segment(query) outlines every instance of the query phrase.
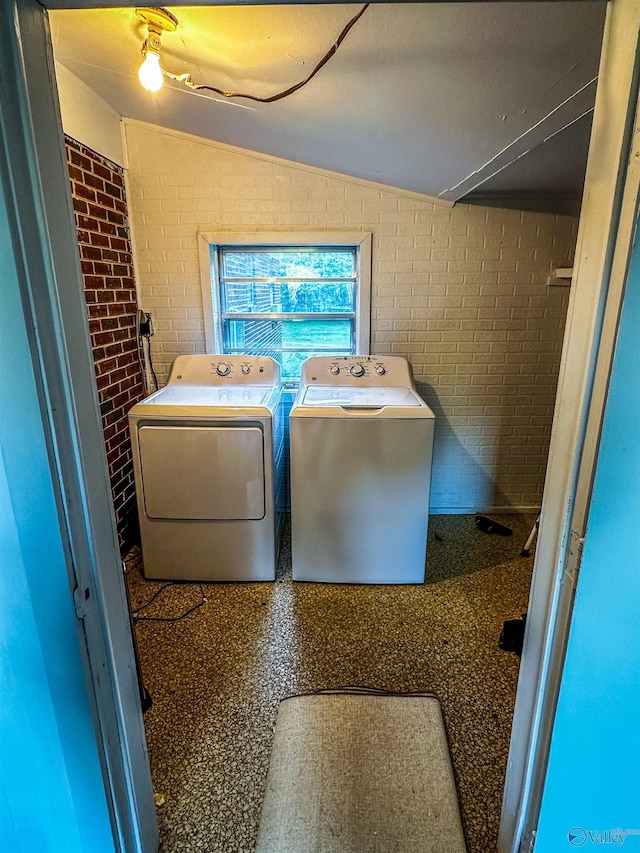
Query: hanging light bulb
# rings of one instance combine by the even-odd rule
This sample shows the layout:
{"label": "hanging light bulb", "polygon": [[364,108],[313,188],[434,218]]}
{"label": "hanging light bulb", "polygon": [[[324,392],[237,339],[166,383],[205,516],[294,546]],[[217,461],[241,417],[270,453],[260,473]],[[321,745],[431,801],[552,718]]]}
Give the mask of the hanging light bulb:
{"label": "hanging light bulb", "polygon": [[161,36],[164,31],[174,32],[178,25],[178,20],[174,15],[164,8],[138,8],[135,13],[147,24],[148,34],[142,48],[142,52],[144,59],[138,73],[139,80],[142,86],[149,91],[156,92],[162,88],[164,73],[160,63]]}
{"label": "hanging light bulb", "polygon": [[[175,74],[163,68],[160,63],[161,39],[163,32],[175,32],[178,26],[178,18],[165,8],[156,8],[142,7],[136,9],[136,15],[146,23],[148,35],[142,46],[142,53],[144,60],[138,74],[141,85],[149,91],[156,92],[162,87],[164,76],[183,84],[193,91],[209,91],[227,98],[243,98],[263,103],[271,103],[291,95],[310,82],[334,55],[351,29],[362,16],[370,4],[366,2],[341,31],[336,41],[304,79],[283,91],[270,96],[261,97],[240,92],[228,91],[213,86],[193,83],[190,73]],[[247,0],[228,0],[228,2],[247,2]]]}
{"label": "hanging light bulb", "polygon": [[160,64],[160,58],[159,54],[153,51],[147,50],[144,60],[139,69],[138,74],[139,81],[144,88],[152,92],[157,92],[163,87],[163,73]]}

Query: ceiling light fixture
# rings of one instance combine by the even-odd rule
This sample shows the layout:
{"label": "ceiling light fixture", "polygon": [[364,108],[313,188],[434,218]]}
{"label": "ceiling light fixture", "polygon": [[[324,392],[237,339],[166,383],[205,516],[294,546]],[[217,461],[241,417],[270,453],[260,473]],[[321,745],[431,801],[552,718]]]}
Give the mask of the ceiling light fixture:
{"label": "ceiling light fixture", "polygon": [[157,92],[162,86],[164,76],[182,83],[189,88],[196,91],[208,90],[227,98],[242,98],[264,103],[270,103],[289,96],[306,85],[337,51],[347,34],[368,8],[369,3],[365,3],[352,19],[345,26],[332,46],[316,65],[307,77],[283,91],[271,96],[261,97],[238,92],[226,91],[212,86],[201,84],[194,84],[189,73],[178,75],[172,74],[161,67],[160,62],[161,36],[164,31],[173,32],[177,29],[178,19],[165,8],[137,8],[136,13],[148,26],[148,35],[142,46],[143,61],[138,74],[140,82],[148,91]]}
{"label": "ceiling light fixture", "polygon": [[137,8],[136,13],[147,25],[148,33],[142,47],[143,61],[139,70],[138,75],[141,85],[146,89],[152,92],[158,92],[163,84],[163,70],[160,65],[161,36],[164,31],[173,32],[177,29],[178,20],[174,15],[164,8]]}

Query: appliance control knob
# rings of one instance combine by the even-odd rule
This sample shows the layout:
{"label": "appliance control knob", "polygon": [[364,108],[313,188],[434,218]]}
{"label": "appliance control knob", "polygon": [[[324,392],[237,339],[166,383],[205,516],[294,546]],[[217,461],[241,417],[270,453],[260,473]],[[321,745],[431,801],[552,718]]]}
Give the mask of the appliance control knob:
{"label": "appliance control knob", "polygon": [[331,374],[334,375],[338,375],[340,371],[340,369],[338,365],[331,365],[329,369]]}
{"label": "appliance control knob", "polygon": [[228,363],[222,362],[217,364],[216,371],[219,376],[225,376],[229,375],[232,366]]}
{"label": "appliance control knob", "polygon": [[351,366],[350,370],[350,374],[355,377],[360,377],[364,375],[365,371],[364,366],[360,363],[356,363]]}
{"label": "appliance control knob", "polygon": [[375,370],[377,374],[382,376],[386,374],[386,370],[384,366],[380,364],[376,366]]}
{"label": "appliance control knob", "polygon": [[242,374],[247,375],[249,374],[251,370],[250,366],[245,364],[246,365],[242,365],[241,370]]}

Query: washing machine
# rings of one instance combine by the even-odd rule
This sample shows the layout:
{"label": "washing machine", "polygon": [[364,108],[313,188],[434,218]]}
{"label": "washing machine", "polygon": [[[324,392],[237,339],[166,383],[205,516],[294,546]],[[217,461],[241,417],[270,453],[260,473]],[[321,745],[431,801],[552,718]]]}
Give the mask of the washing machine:
{"label": "washing machine", "polygon": [[400,356],[348,356],[344,357],[312,357],[303,364],[300,388],[290,415],[292,567],[295,581],[370,584],[415,584],[424,582],[434,423],[434,413],[417,394],[408,362]]}
{"label": "washing machine", "polygon": [[132,408],[129,415],[136,492],[145,577],[189,581],[246,581],[273,580],[275,576],[282,512],[284,430],[280,404],[281,390],[279,364],[269,357],[194,355],[178,357],[173,364],[167,385]]}

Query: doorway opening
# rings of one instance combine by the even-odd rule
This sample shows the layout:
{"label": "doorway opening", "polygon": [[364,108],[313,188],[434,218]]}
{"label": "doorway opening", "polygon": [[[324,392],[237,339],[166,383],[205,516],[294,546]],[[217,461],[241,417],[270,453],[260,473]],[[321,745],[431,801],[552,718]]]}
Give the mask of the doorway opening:
{"label": "doorway opening", "polygon": [[[473,558],[470,559],[470,552],[459,552],[454,549],[459,546],[461,542],[466,542],[470,533],[474,540],[480,543],[490,541],[484,536],[479,536],[477,529],[471,522],[473,521],[473,516],[469,515],[465,518],[465,513],[458,513],[450,520],[451,528],[447,527],[448,522],[445,516],[434,516],[431,525],[431,531],[433,539],[430,543],[430,549],[429,554],[434,553],[439,545],[449,545],[454,554],[448,554],[453,557],[457,566],[465,563],[468,565],[473,562]],[[449,633],[452,636],[462,636],[465,631],[478,632],[478,628],[482,620],[474,621],[478,617],[468,599],[474,596],[469,585],[471,581],[467,580],[463,587],[466,591],[462,597],[467,607],[463,616],[467,616],[469,621],[465,622],[464,620],[454,628],[451,624],[442,626],[444,630],[443,634]],[[516,551],[520,551],[525,538],[530,529],[532,523],[535,518],[535,510],[530,506],[530,514],[522,516],[522,526],[517,519],[504,519],[514,527],[514,537],[511,541],[513,544],[517,542]],[[276,621],[273,625],[274,629],[277,625],[279,630],[285,631],[284,627],[287,623],[287,619],[293,619],[295,624],[295,609],[292,605],[297,601],[295,591],[291,590],[288,594],[290,595],[292,600],[289,604],[283,603],[278,603],[276,610],[281,607],[284,612],[280,614],[284,620],[283,622]],[[385,640],[385,649],[388,641],[390,649],[395,646],[398,649],[405,649],[409,658],[409,651],[407,648],[407,638],[395,633],[387,636],[387,640]],[[467,576],[463,570],[458,574],[454,571],[452,575],[448,575],[444,569],[438,569],[442,574],[441,581],[445,583],[453,580],[457,578],[465,578],[478,573],[470,569]],[[202,669],[202,673],[209,673],[210,678],[220,677],[220,672],[225,672],[225,666],[220,666],[220,669],[213,672],[208,667],[209,665],[204,663],[203,658],[202,649],[198,661]],[[522,597],[520,597],[514,609],[504,613],[504,618],[511,618],[521,614],[523,608],[522,601]],[[253,713],[255,707],[255,714],[258,718],[261,712],[257,709],[258,701],[262,694],[258,691],[256,694],[252,689],[251,693],[254,704],[249,705]],[[276,606],[273,602],[270,604],[257,598],[253,602],[253,606],[261,609],[266,608],[268,613],[269,608]],[[134,572],[137,568],[137,557],[135,551],[128,550],[127,555]],[[429,401],[428,394],[433,393],[433,389],[429,390],[428,375],[426,372],[420,375],[425,380],[423,383],[425,395]],[[258,654],[261,643],[266,643],[269,648],[269,642],[273,643],[273,636],[270,641],[268,636],[266,640],[261,632],[260,635],[260,643],[256,643],[256,654]],[[502,653],[497,651],[497,636],[494,636],[494,644],[491,649],[491,654],[499,658]],[[230,753],[223,751],[223,755],[227,759],[229,767],[236,767]],[[506,541],[502,542],[494,537],[490,540],[493,547],[499,544],[501,549],[505,545]],[[505,552],[500,551],[501,556],[496,558],[498,565],[502,565],[506,559]],[[281,658],[283,650],[274,645],[273,652],[276,657]],[[194,692],[187,692],[186,695],[197,701],[202,696]],[[286,584],[284,580],[278,582],[280,586],[276,585],[275,591],[282,590]],[[439,653],[427,644],[425,648],[429,649],[436,658]],[[281,571],[281,577],[283,580],[286,576],[287,570],[284,564]],[[389,612],[394,612],[394,608],[397,610],[396,604],[389,603]],[[486,836],[480,835],[480,839],[479,844],[483,843],[486,844]],[[494,722],[499,721],[499,714],[494,710],[490,713],[495,713]],[[317,601],[312,609],[313,611],[316,607],[322,609],[322,604]],[[240,635],[237,649],[241,648],[242,642],[242,633]],[[511,660],[513,664],[518,662],[503,655],[502,660]],[[449,639],[447,642],[443,642],[443,646],[449,646],[453,640]],[[186,716],[185,722],[188,726],[189,719],[193,719],[193,717]],[[366,644],[363,639],[361,643],[361,648],[367,648]],[[394,668],[388,660],[389,666],[389,671],[393,671]],[[447,447],[447,450],[452,449],[443,441],[443,447]],[[460,525],[466,524],[466,527],[456,527],[456,523]],[[496,566],[490,567],[484,565],[482,571],[486,568],[496,568]],[[134,609],[140,606],[140,601],[134,605]],[[193,759],[193,755],[189,751],[189,760]],[[425,668],[428,673],[429,669],[425,660]],[[247,604],[251,610],[251,598]],[[224,602],[221,602],[221,610],[224,609]],[[275,666],[272,660],[268,666]],[[293,676],[288,674],[287,678],[291,680]],[[170,831],[174,831],[176,827],[172,826]],[[569,258],[565,257],[563,261],[569,261]],[[200,740],[200,731],[196,740]],[[171,590],[171,595],[178,591]],[[207,604],[213,599],[208,595],[209,600]],[[219,810],[224,813],[224,806]],[[219,743],[216,748],[222,749]],[[152,752],[152,768],[153,766],[153,749]],[[448,685],[452,690],[454,685]],[[380,337],[379,340],[382,342],[384,338]],[[499,508],[505,510],[504,505]],[[152,629],[159,632],[159,628]],[[378,650],[374,645],[374,652]],[[378,658],[386,660],[384,656]],[[175,739],[171,743],[178,743]],[[234,633],[230,631],[230,637]],[[458,646],[458,652],[462,647]],[[477,849],[483,849],[480,845]],[[564,306],[566,311],[566,300]],[[480,599],[483,597],[478,593]],[[495,633],[492,627],[491,632]],[[310,679],[311,676],[304,676]],[[563,302],[560,298],[558,302]],[[452,542],[456,546],[453,548]],[[136,586],[140,585],[136,581]],[[472,631],[470,626],[474,626]],[[345,652],[345,657],[349,656]],[[234,676],[229,676],[232,680]],[[469,467],[468,461],[466,466]],[[442,527],[438,526],[442,523]],[[182,602],[186,605],[186,601]],[[140,634],[143,632],[141,628]],[[486,646],[482,646],[484,647],[486,652]],[[231,607],[231,612],[234,612]],[[380,624],[383,624],[382,619]],[[215,592],[211,594],[216,595]],[[440,654],[443,653],[441,649]],[[143,656],[146,655],[146,651]],[[293,683],[295,684],[295,678]],[[322,686],[328,686],[326,684]],[[443,690],[445,689],[443,684]]]}

